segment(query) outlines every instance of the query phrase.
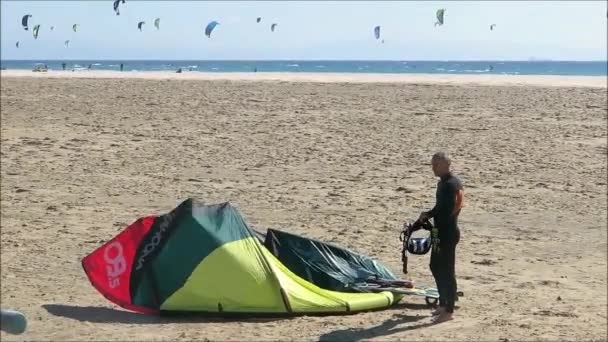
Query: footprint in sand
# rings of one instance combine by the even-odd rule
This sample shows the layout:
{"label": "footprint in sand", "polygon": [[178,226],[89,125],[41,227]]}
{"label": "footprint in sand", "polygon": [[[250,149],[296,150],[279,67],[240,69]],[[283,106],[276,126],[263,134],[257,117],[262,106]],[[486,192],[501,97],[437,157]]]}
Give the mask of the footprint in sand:
{"label": "footprint in sand", "polygon": [[474,264],[483,265],[488,266],[496,264],[497,262],[492,260],[486,259],[484,259],[480,261],[472,260],[471,263]]}
{"label": "footprint in sand", "polygon": [[545,280],[541,280],[543,281],[539,281],[539,284],[545,286],[556,287],[560,287],[560,285],[561,285],[559,281]]}
{"label": "footprint in sand", "polygon": [[408,193],[412,193],[416,191],[417,190],[409,188],[403,187],[399,187],[394,191]]}
{"label": "footprint in sand", "polygon": [[570,317],[575,318],[579,316],[575,313],[571,312],[561,312],[553,310],[540,310],[538,311],[533,313],[533,315],[547,316],[558,317]]}

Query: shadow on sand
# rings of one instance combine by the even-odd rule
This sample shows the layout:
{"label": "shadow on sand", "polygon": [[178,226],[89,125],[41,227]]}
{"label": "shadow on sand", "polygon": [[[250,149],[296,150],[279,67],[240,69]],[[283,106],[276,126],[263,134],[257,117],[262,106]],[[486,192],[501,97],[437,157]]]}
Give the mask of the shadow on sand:
{"label": "shadow on sand", "polygon": [[[401,332],[418,329],[430,326],[436,324],[431,322],[430,315],[424,313],[413,315],[409,315],[401,313],[394,314],[392,318],[376,326],[368,328],[350,328],[328,332],[320,336],[318,342],[327,342],[332,341],[343,342],[350,341],[354,342],[375,337],[379,337],[384,340],[392,340],[389,336]],[[430,310],[426,304],[406,303],[396,305],[395,309],[422,310]],[[425,320],[423,322],[413,323],[421,320]]]}
{"label": "shadow on sand", "polygon": [[106,307],[86,306],[77,306],[57,304],[47,304],[41,306],[45,309],[52,315],[72,319],[83,322],[100,323],[142,324],[163,324],[186,323],[215,323],[238,322],[264,322],[288,320],[294,317],[274,317],[269,315],[268,317],[256,317],[241,315],[234,315],[222,316],[200,313],[195,313],[163,315],[152,315],[135,313]]}
{"label": "shadow on sand", "polygon": [[[436,324],[431,322],[429,316],[414,316],[402,314],[393,315],[394,318],[388,320],[379,325],[368,328],[351,328],[329,332],[320,336],[318,340],[320,342],[327,342],[331,341],[342,342],[350,341],[354,342],[367,339],[378,337],[384,340],[391,340],[389,336],[401,332],[427,327]],[[408,324],[424,319],[424,322],[413,324]]]}
{"label": "shadow on sand", "polygon": [[[141,314],[107,307],[95,306],[78,306],[58,304],[44,304],[43,308],[52,315],[75,320],[82,322],[99,323],[142,324],[206,323],[253,322],[262,323],[276,321],[288,321],[295,317],[270,315],[263,316],[231,315],[217,316],[217,314],[191,313],[155,315]],[[395,313],[392,318],[379,325],[369,328],[353,328],[331,331],[320,336],[318,341],[358,341],[375,337],[385,337],[400,332],[417,329],[433,325],[426,314],[410,315]],[[396,306],[391,310],[400,311],[405,309],[412,310],[424,310],[429,308],[423,304],[404,303]],[[426,322],[411,324],[424,319]]]}

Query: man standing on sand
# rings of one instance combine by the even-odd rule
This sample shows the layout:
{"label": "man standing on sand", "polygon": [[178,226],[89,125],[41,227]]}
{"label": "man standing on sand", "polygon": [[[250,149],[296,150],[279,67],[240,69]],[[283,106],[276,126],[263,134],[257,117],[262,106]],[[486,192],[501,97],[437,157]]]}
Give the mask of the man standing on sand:
{"label": "man standing on sand", "polygon": [[440,178],[436,192],[436,204],[430,211],[421,213],[419,220],[423,221],[434,218],[434,227],[432,231],[432,244],[430,266],[439,294],[439,308],[433,312],[433,322],[438,323],[452,319],[457,292],[457,284],[455,276],[455,250],[460,238],[460,233],[457,222],[459,214],[463,205],[463,187],[461,181],[450,170],[451,159],[443,152],[438,152],[433,155],[431,162],[434,175]]}

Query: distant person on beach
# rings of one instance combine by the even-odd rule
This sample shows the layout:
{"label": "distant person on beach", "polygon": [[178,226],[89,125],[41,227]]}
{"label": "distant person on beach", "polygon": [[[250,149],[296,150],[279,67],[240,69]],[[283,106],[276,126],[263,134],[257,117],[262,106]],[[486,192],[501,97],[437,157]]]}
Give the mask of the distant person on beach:
{"label": "distant person on beach", "polygon": [[122,63],[120,65],[120,71],[122,72],[123,71],[123,67],[124,67]]}
{"label": "distant person on beach", "polygon": [[66,63],[64,63],[66,62],[62,63],[62,69],[65,70],[66,70]]}
{"label": "distant person on beach", "polygon": [[450,171],[451,159],[443,152],[437,152],[432,157],[431,162],[434,175],[440,178],[436,191],[436,205],[429,211],[421,213],[419,220],[423,221],[434,218],[434,227],[431,232],[431,239],[432,243],[430,264],[430,268],[436,283],[439,294],[439,307],[433,313],[435,323],[447,321],[452,319],[457,293],[457,284],[455,274],[455,256],[456,246],[460,239],[460,233],[457,222],[463,203],[463,187],[461,181]]}

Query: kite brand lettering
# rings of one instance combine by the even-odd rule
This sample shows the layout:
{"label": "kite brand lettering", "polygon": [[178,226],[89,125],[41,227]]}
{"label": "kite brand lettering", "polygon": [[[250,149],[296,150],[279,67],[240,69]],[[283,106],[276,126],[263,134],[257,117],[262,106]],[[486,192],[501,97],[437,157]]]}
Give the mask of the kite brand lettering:
{"label": "kite brand lettering", "polygon": [[143,253],[139,259],[137,265],[136,270],[140,270],[143,266],[146,257],[155,250],[162,240],[163,234],[169,226],[169,224],[174,218],[175,214],[170,213],[165,217],[161,223],[158,231],[154,235],[149,243],[145,245],[143,249]]}
{"label": "kite brand lettering", "polygon": [[[107,264],[106,267],[106,271],[108,279],[108,284],[110,288],[115,288],[120,285],[120,281],[119,276],[123,274],[126,270],[126,261],[124,257],[123,251],[123,247],[117,240],[107,246],[104,251],[104,259]],[[115,252],[110,252],[115,249]],[[112,254],[116,254],[113,257]]]}

